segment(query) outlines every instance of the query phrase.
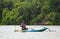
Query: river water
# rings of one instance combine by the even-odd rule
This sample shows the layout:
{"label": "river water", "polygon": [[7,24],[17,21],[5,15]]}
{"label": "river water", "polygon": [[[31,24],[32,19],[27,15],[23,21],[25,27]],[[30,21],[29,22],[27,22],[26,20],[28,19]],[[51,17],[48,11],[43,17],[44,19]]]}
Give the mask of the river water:
{"label": "river water", "polygon": [[39,29],[45,27],[50,28],[48,29],[54,30],[50,32],[47,30],[43,32],[14,32],[14,30],[20,30],[21,29],[19,25],[0,25],[0,39],[60,39],[60,26],[49,26],[37,25],[27,25],[28,28]]}

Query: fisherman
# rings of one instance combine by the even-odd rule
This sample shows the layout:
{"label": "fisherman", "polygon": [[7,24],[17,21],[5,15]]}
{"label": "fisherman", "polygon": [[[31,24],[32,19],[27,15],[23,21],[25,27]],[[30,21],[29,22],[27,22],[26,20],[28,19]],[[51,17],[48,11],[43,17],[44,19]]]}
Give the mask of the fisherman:
{"label": "fisherman", "polygon": [[26,25],[24,20],[21,24],[22,31],[23,30],[28,30],[28,28],[26,28]]}

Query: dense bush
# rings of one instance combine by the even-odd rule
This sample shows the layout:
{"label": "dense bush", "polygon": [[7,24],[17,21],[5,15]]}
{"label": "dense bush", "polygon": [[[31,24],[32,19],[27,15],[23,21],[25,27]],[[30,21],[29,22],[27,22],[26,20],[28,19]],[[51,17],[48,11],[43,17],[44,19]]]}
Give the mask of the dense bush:
{"label": "dense bush", "polygon": [[47,21],[47,24],[54,25],[60,25],[60,0],[0,0],[0,24],[3,25],[12,25],[21,24],[22,21],[25,20],[26,24],[39,24],[37,23],[42,24],[46,24]]}

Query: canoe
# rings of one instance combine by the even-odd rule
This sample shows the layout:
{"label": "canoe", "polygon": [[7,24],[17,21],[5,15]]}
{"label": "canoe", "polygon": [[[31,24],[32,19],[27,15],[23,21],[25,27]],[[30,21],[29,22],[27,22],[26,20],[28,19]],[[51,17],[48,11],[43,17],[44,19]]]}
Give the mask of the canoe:
{"label": "canoe", "polygon": [[37,30],[31,29],[33,30],[22,30],[24,31],[19,30],[15,30],[15,32],[19,32],[17,31],[24,32],[42,32],[48,29],[49,28],[45,28],[44,26],[44,28]]}

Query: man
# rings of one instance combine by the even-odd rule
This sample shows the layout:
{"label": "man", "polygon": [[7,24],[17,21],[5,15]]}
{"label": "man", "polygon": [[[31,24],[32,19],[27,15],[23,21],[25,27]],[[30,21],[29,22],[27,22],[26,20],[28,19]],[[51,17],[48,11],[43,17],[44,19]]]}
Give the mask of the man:
{"label": "man", "polygon": [[23,30],[28,30],[28,28],[26,28],[25,24],[26,25],[24,20],[21,24],[22,31]]}

